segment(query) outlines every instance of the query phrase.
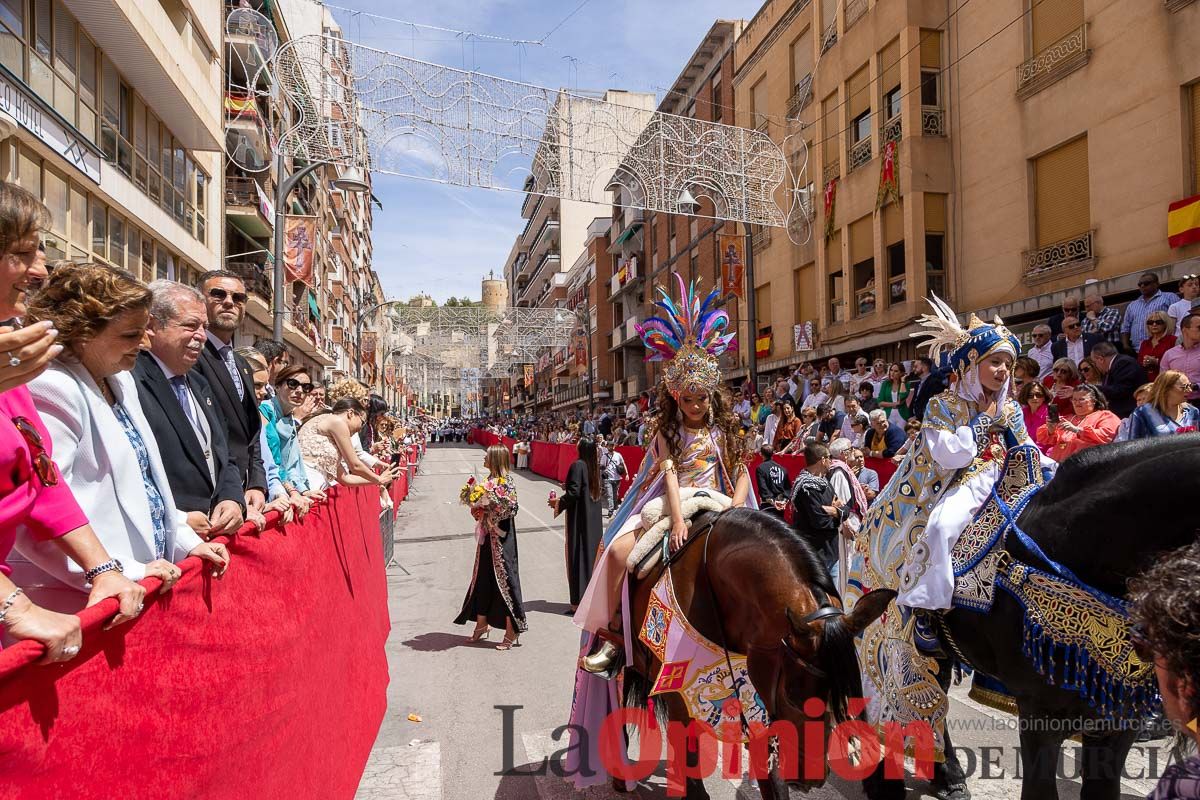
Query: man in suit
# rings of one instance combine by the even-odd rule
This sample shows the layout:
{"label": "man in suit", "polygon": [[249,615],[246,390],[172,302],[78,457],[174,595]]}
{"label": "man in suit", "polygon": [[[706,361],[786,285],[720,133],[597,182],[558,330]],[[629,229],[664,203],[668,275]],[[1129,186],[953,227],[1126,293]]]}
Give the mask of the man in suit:
{"label": "man in suit", "polygon": [[167,476],[177,507],[187,513],[189,524],[205,538],[235,531],[244,521],[244,495],[237,465],[229,453],[225,422],[212,389],[202,374],[193,370],[206,342],[207,311],[200,291],[173,281],[159,280],[149,284],[153,295],[147,333],[151,350],[140,353],[134,372],[141,403],[162,455]]}
{"label": "man in suit", "polygon": [[1104,377],[1100,387],[1109,402],[1110,410],[1119,417],[1126,418],[1131,414],[1136,406],[1133,393],[1146,382],[1146,375],[1143,369],[1132,356],[1118,353],[1114,345],[1108,342],[1100,342],[1093,347],[1091,353],[1092,359]]}
{"label": "man in suit", "polygon": [[1083,333],[1080,319],[1072,316],[1065,316],[1062,322],[1062,328],[1064,337],[1054,342],[1051,347],[1051,354],[1055,361],[1061,358],[1069,358],[1077,365],[1086,357],[1090,355],[1094,346],[1104,340],[1101,335]]}
{"label": "man in suit", "polygon": [[1064,332],[1063,327],[1063,323],[1066,317],[1071,316],[1077,319],[1080,317],[1079,306],[1079,299],[1073,295],[1066,295],[1062,301],[1061,311],[1051,316],[1047,321],[1051,334],[1051,341],[1056,341],[1060,339]]}
{"label": "man in suit", "polygon": [[911,415],[922,421],[929,399],[946,390],[946,384],[944,376],[941,372],[935,370],[933,361],[927,357],[919,357],[913,363],[913,372],[917,379],[914,385],[910,386],[908,399]]}
{"label": "man in suit", "polygon": [[200,373],[213,390],[226,423],[229,452],[238,468],[247,509],[260,515],[266,502],[266,475],[260,452],[259,433],[261,422],[253,388],[253,372],[248,362],[232,350],[233,337],[244,319],[247,297],[243,281],[236,274],[225,271],[215,271],[207,274],[201,286],[207,309],[207,341],[193,371]]}

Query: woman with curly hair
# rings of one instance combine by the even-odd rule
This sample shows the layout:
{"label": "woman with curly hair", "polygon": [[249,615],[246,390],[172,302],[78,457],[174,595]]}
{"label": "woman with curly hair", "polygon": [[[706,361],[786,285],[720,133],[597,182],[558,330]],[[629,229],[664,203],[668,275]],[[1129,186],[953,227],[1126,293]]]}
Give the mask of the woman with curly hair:
{"label": "woman with curly hair", "polygon": [[[727,312],[715,307],[720,292],[713,291],[701,302],[694,285],[688,290],[678,277],[681,300],[678,306],[662,288],[659,305],[667,314],[647,320],[638,330],[653,360],[668,362],[657,390],[657,406],[646,433],[649,448],[640,471],[604,535],[603,549],[573,621],[592,636],[585,636],[571,719],[573,733],[578,725],[594,733],[611,706],[612,694],[602,675],[608,672],[622,647],[622,587],[626,579],[626,562],[638,538],[644,531],[640,514],[648,502],[663,497],[663,518],[670,519],[669,542],[672,551],[682,547],[690,532],[682,508],[690,489],[706,489],[727,506],[754,506],[739,420],[723,387],[717,357],[728,347],[735,336],[722,334],[728,323]],[[605,780],[602,769],[585,777],[568,762],[568,771],[576,775],[576,787]],[[571,758],[597,756],[579,750],[596,747],[599,736],[591,736],[589,746],[571,748]],[[593,766],[599,763],[598,757],[589,758]]]}
{"label": "woman with curly hair", "polygon": [[1168,767],[1147,800],[1200,800],[1200,756],[1194,752],[1200,737],[1194,723],[1200,715],[1200,569],[1200,543],[1194,543],[1167,554],[1148,571],[1134,581],[1131,587],[1133,629],[1131,638],[1137,655],[1143,662],[1153,663],[1166,716],[1193,752],[1191,756]]}

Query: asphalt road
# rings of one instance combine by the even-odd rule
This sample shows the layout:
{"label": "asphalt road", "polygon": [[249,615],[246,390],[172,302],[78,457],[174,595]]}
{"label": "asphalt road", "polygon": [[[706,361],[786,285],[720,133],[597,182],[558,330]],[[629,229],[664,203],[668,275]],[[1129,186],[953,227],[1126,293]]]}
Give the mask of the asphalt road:
{"label": "asphalt road", "polygon": [[[619,795],[602,785],[578,794],[551,772],[531,775],[544,760],[567,746],[555,733],[568,717],[579,634],[568,616],[562,518],[554,520],[544,501],[556,484],[524,471],[516,479],[521,506],[517,522],[520,575],[529,626],[518,648],[502,653],[494,649],[500,633],[493,631],[491,641],[474,644],[464,642],[471,626],[453,626],[470,578],[475,549],[472,519],[458,503],[458,492],[469,475],[484,476],[481,448],[453,444],[430,446],[408,500],[401,507],[396,526],[395,562],[388,570],[392,630],[387,647],[391,676],[387,713],[357,795],[360,800],[454,800],[474,798],[561,800],[572,796],[666,798],[665,777],[656,774],[633,795]],[[967,683],[952,689],[952,735],[963,756],[975,798],[1015,798],[1019,796],[1017,734],[1014,718],[984,707],[966,697]],[[1135,776],[1159,775],[1167,762],[1165,741],[1134,750],[1125,772]],[[705,780],[713,798],[757,798],[752,786],[716,777]],[[858,786],[837,779],[805,796],[820,800],[865,797]],[[1065,800],[1079,797],[1074,762],[1068,755],[1060,771],[1060,796]],[[1137,777],[1124,781],[1122,800],[1145,797],[1155,781]],[[929,797],[920,781],[910,781],[909,798]],[[509,711],[511,736],[506,736],[502,705],[520,707]]]}

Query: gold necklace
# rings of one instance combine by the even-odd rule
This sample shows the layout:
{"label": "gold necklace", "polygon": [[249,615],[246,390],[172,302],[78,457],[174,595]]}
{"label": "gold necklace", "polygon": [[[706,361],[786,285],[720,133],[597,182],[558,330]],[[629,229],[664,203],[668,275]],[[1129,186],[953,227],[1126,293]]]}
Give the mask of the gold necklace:
{"label": "gold necklace", "polygon": [[116,405],[116,400],[115,395],[107,382],[107,379],[103,378],[97,382],[103,396],[110,406]]}

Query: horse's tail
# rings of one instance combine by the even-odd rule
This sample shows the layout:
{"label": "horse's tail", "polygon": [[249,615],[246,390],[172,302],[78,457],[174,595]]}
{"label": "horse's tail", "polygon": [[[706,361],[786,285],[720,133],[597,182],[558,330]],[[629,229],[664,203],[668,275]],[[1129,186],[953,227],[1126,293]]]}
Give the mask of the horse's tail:
{"label": "horse's tail", "polygon": [[[637,671],[633,669],[626,669],[624,673],[624,706],[628,708],[648,709],[651,699],[649,695],[650,682]],[[653,714],[664,731],[668,720],[666,704],[659,702],[653,704]]]}
{"label": "horse's tail", "polygon": [[835,721],[841,722],[850,719],[848,708],[850,699],[863,697],[862,683],[855,645],[856,635],[850,628],[844,615],[826,619],[820,649],[821,668],[828,675],[830,699],[829,712]]}

